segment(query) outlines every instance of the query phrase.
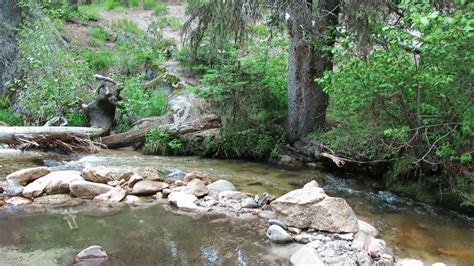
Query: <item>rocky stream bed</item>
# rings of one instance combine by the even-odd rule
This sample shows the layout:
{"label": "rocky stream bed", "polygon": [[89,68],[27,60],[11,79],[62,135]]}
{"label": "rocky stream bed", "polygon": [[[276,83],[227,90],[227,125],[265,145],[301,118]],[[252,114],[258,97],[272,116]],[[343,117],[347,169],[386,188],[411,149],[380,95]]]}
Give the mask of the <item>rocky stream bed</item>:
{"label": "rocky stream bed", "polygon": [[[465,233],[457,241],[462,245],[454,246],[455,241],[446,237],[449,248],[441,244],[437,249],[438,256],[429,250],[415,249],[426,241],[415,225],[410,229],[391,227],[394,219],[390,215],[413,210],[423,217],[436,210],[415,202],[408,202],[388,192],[373,192],[356,190],[358,185],[347,180],[342,182],[318,171],[290,172],[268,166],[236,161],[205,160],[193,157],[162,157],[140,156],[129,151],[124,151],[80,157],[75,160],[68,158],[49,158],[47,154],[19,156],[14,152],[1,161],[0,176],[7,176],[0,184],[4,191],[0,200],[0,246],[1,262],[11,265],[29,265],[28,261],[38,260],[45,264],[70,264],[76,262],[104,261],[109,265],[151,264],[203,264],[208,265],[227,264],[252,265],[258,263],[288,265],[424,265],[431,265],[441,261],[447,264],[469,265],[472,255],[472,243],[468,240],[472,235],[471,219],[455,214],[469,227],[452,229],[451,233]],[[366,209],[361,212],[361,200],[365,197],[377,196],[382,205],[362,203]],[[374,218],[380,207],[385,209],[388,222],[382,224],[383,218]],[[280,173],[280,180],[267,180],[269,173]],[[233,170],[224,172],[221,164],[231,164]],[[93,245],[102,245],[80,253],[80,249]],[[414,242],[414,246],[400,246],[401,241]],[[393,234],[393,230],[400,232],[397,239]],[[408,261],[407,256],[417,258]]]}

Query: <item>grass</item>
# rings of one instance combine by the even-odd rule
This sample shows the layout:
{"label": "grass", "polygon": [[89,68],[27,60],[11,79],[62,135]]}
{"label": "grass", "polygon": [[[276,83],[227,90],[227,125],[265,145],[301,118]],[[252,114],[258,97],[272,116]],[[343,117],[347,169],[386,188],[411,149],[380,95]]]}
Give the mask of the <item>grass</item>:
{"label": "grass", "polygon": [[153,10],[157,4],[157,0],[144,0],[143,3],[143,8],[146,10]]}
{"label": "grass", "polygon": [[183,22],[179,19],[173,16],[164,16],[159,19],[159,23],[161,28],[165,28],[165,27],[169,26],[174,29],[177,30],[181,29],[183,25]]}
{"label": "grass", "polygon": [[111,33],[110,30],[102,26],[98,25],[93,25],[90,30],[89,37],[90,37],[89,42],[91,46],[99,47],[100,46],[107,40]]}
{"label": "grass", "polygon": [[167,4],[163,3],[157,3],[154,9],[154,13],[157,15],[162,15],[167,13],[168,12],[168,8]]}
{"label": "grass", "polygon": [[83,55],[86,60],[96,71],[99,70],[104,70],[110,68],[115,62],[116,61],[114,53],[107,49],[103,48],[102,49],[94,50],[88,50],[83,53]]}
{"label": "grass", "polygon": [[98,20],[100,17],[100,13],[103,9],[103,7],[99,5],[95,4],[90,4],[92,5],[80,5],[78,6],[78,10],[82,17],[87,20]]}
{"label": "grass", "polygon": [[124,19],[119,19],[112,22],[112,27],[113,27],[127,33],[131,33],[136,35],[140,35],[144,33],[141,29],[140,29],[138,24],[130,20],[123,18]]}

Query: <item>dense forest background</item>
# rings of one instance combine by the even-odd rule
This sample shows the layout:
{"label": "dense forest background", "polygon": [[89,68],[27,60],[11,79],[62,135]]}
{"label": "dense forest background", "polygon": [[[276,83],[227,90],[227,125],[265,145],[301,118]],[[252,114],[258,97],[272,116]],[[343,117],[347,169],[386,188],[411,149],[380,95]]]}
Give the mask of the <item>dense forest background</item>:
{"label": "dense forest background", "polygon": [[[429,202],[440,202],[468,208],[474,206],[473,141],[473,68],[474,5],[463,1],[386,0],[308,1],[250,1],[190,0],[183,2],[188,16],[184,19],[167,14],[167,3],[153,0],[55,1],[32,1],[22,0],[2,10],[12,18],[17,12],[22,19],[4,19],[2,34],[13,37],[1,54],[3,67],[14,64],[19,70],[2,73],[2,93],[0,97],[0,121],[8,125],[41,125],[54,117],[65,117],[71,126],[88,126],[87,118],[78,107],[78,99],[89,100],[93,98],[92,76],[97,73],[113,77],[123,85],[123,101],[119,107],[114,132],[125,132],[140,118],[162,115],[166,110],[167,96],[157,85],[150,89],[146,84],[149,80],[166,72],[163,66],[167,61],[176,60],[187,73],[199,81],[186,89],[208,100],[221,116],[223,125],[219,138],[205,140],[203,146],[209,156],[267,159],[283,154],[298,139],[311,139],[349,163],[364,169],[371,165],[383,165],[383,170],[375,172],[390,190]],[[144,31],[134,21],[127,19],[112,20],[105,26],[95,23],[103,10],[127,11],[136,8],[152,10],[159,18]],[[179,139],[172,139],[164,132],[153,131],[147,142],[161,140],[168,149],[162,149],[161,153],[182,147]],[[67,29],[70,24],[87,25],[87,38],[77,41]],[[163,32],[167,27],[183,32],[183,43],[164,37]]]}

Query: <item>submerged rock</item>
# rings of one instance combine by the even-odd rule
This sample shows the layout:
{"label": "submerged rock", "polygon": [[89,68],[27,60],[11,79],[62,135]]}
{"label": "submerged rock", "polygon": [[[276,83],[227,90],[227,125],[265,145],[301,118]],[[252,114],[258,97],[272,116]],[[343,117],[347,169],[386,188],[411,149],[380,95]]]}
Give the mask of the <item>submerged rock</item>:
{"label": "submerged rock", "polygon": [[106,252],[103,247],[96,245],[87,248],[78,253],[75,257],[75,262],[80,264],[83,265],[99,265],[104,262],[108,260],[108,256]]}
{"label": "submerged rock", "polygon": [[97,183],[102,183],[106,184],[108,182],[113,180],[110,169],[104,166],[96,166],[94,167],[87,167],[82,170],[82,176],[83,176],[85,180]]}
{"label": "submerged rock", "polygon": [[4,202],[10,205],[17,206],[22,206],[27,205],[32,203],[32,200],[27,198],[21,197],[20,197],[14,196],[16,197],[12,197]]}
{"label": "submerged rock", "polygon": [[236,187],[230,182],[226,180],[220,179],[222,180],[218,180],[208,185],[207,184],[207,188],[209,189],[209,191],[221,192],[226,191],[235,191],[236,189]]}
{"label": "submerged rock", "polygon": [[103,184],[91,182],[83,180],[79,180],[72,182],[69,186],[69,188],[72,194],[77,197],[84,198],[92,198],[101,194],[103,194],[113,189],[113,187]]}
{"label": "submerged rock", "polygon": [[396,265],[401,266],[422,266],[424,265],[422,261],[414,259],[410,259],[404,258],[406,259],[397,260],[397,261]]}
{"label": "submerged rock", "polygon": [[282,196],[271,203],[273,210],[275,210],[279,219],[289,226],[300,228],[313,228],[317,230],[338,233],[358,232],[358,221],[352,209],[343,198],[328,197],[322,188],[320,188],[314,180],[303,187],[303,188],[292,191]]}
{"label": "submerged rock", "polygon": [[315,249],[308,246],[304,246],[295,252],[294,252],[290,258],[290,264],[294,266],[310,266],[308,265],[317,266],[323,266],[325,265],[318,253]]}
{"label": "submerged rock", "polygon": [[51,172],[51,170],[47,167],[35,167],[33,168],[28,168],[19,170],[8,175],[7,175],[6,179],[9,181],[17,182],[18,183],[27,184]]}
{"label": "submerged rock", "polygon": [[75,198],[73,198],[69,195],[62,194],[58,194],[56,195],[48,195],[44,196],[34,199],[34,204],[37,204],[44,205],[47,207],[57,208],[66,207],[71,207],[80,205],[81,204],[85,202],[81,199]]}
{"label": "submerged rock", "polygon": [[7,182],[7,183],[3,185],[4,192],[10,196],[22,196],[22,193],[24,189],[24,186],[16,182]]}
{"label": "submerged rock", "polygon": [[280,243],[292,242],[293,240],[292,236],[284,229],[281,226],[274,224],[267,229],[266,234],[269,239],[273,242]]}
{"label": "submerged rock", "polygon": [[133,186],[133,188],[131,194],[138,195],[153,195],[160,191],[161,191],[169,186],[169,185],[163,182],[154,181],[148,180],[143,180],[138,182]]}

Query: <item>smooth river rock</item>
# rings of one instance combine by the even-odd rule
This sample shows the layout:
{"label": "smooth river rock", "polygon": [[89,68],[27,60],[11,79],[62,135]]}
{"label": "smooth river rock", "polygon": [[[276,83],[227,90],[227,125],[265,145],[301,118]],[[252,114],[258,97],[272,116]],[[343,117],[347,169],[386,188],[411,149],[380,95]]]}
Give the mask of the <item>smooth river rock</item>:
{"label": "smooth river rock", "polygon": [[5,201],[5,203],[14,206],[22,206],[27,205],[32,203],[32,200],[27,198],[21,197],[12,197]]}
{"label": "smooth river rock", "polygon": [[273,242],[280,243],[292,242],[293,240],[292,236],[284,229],[281,226],[274,224],[268,228],[266,232],[266,236]]}
{"label": "smooth river rock", "polygon": [[150,167],[140,167],[138,168],[133,170],[134,173],[139,175],[146,179],[153,181],[164,181],[164,179],[161,174],[157,169]]}
{"label": "smooth river rock", "polygon": [[94,167],[87,167],[82,170],[82,176],[83,176],[85,180],[97,183],[102,183],[106,184],[108,182],[113,180],[110,169],[104,166],[96,166]]}
{"label": "smooth river rock", "polygon": [[34,199],[34,204],[39,204],[48,207],[56,208],[69,207],[77,206],[85,202],[84,201],[84,200],[77,198],[73,198],[69,195],[63,194],[58,194],[56,195],[48,195],[44,196]]}
{"label": "smooth river rock", "polygon": [[290,264],[294,266],[323,266],[325,265],[323,261],[320,257],[318,253],[314,248],[307,246],[303,246],[295,252],[294,252],[290,258]]}
{"label": "smooth river rock", "polygon": [[[192,180],[187,184],[186,188],[186,192],[189,194],[195,195],[197,198],[202,197],[208,194],[208,189],[206,186],[205,182],[197,178]],[[181,180],[176,180],[179,181]]]}
{"label": "smooth river rock", "polygon": [[99,265],[108,260],[108,256],[104,248],[100,246],[96,245],[87,248],[78,253],[75,257],[75,262],[79,264],[80,265]]}
{"label": "smooth river rock", "polygon": [[52,172],[38,179],[29,184],[24,188],[22,193],[24,197],[30,198],[34,198],[40,196],[45,190],[51,194],[64,193],[68,193],[69,191],[68,186],[73,182],[79,180],[83,180],[78,171],[66,170],[68,171],[58,171]]}
{"label": "smooth river rock", "polygon": [[160,191],[161,191],[166,188],[170,186],[169,185],[163,182],[154,181],[148,180],[143,180],[138,182],[133,186],[131,194],[138,195],[153,195]]}
{"label": "smooth river rock", "polygon": [[12,181],[23,184],[27,184],[51,172],[51,170],[47,167],[35,167],[33,168],[28,168],[19,170],[8,175],[7,176],[6,178],[8,181]]}
{"label": "smooth river rock", "polygon": [[226,191],[235,191],[236,189],[236,187],[230,182],[226,180],[220,179],[222,180],[218,180],[208,185],[207,184],[207,188],[209,189],[209,191],[221,192]]}
{"label": "smooth river rock", "polygon": [[9,181],[4,184],[3,185],[4,192],[10,196],[22,196],[22,193],[24,189],[24,186],[23,186],[17,182],[11,181]]}
{"label": "smooth river rock", "polygon": [[92,200],[97,201],[111,203],[117,203],[121,201],[125,198],[127,194],[126,190],[119,188],[115,188],[103,194],[97,196]]}
{"label": "smooth river rock", "polygon": [[315,181],[311,181],[302,188],[290,192],[278,198],[271,203],[271,207],[277,213],[277,217],[288,226],[300,228],[313,228],[317,230],[338,233],[344,233],[357,232],[359,228],[357,218],[352,209],[343,198],[328,197],[322,188],[319,187]]}
{"label": "smooth river rock", "polygon": [[104,184],[96,183],[88,181],[82,180],[72,182],[69,186],[69,188],[72,194],[77,197],[82,198],[92,198],[99,195],[103,194],[115,188]]}
{"label": "smooth river rock", "polygon": [[379,233],[377,229],[368,223],[361,220],[358,220],[358,222],[359,230],[369,236],[376,237],[377,237]]}
{"label": "smooth river rock", "polygon": [[406,259],[402,259],[398,260],[397,261],[396,265],[399,266],[422,266],[425,264],[422,261],[414,259],[404,258]]}
{"label": "smooth river rock", "polygon": [[185,210],[194,210],[198,208],[198,207],[195,202],[197,201],[197,197],[193,195],[183,192],[173,192],[167,196],[170,204],[175,206],[180,209]]}

